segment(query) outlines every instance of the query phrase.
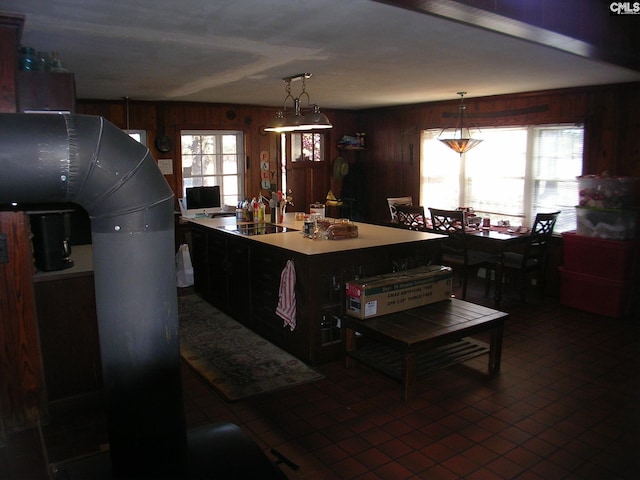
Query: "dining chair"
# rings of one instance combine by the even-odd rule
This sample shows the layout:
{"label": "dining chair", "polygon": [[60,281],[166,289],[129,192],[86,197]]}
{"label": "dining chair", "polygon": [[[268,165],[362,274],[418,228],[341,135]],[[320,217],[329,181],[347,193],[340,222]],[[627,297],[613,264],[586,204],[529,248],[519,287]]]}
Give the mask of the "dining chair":
{"label": "dining chair", "polygon": [[397,205],[402,205],[413,206],[412,196],[405,196],[403,197],[387,197],[388,206],[390,211],[391,222],[396,223],[398,222],[397,213]]}
{"label": "dining chair", "polygon": [[468,236],[465,231],[464,218],[465,212],[460,210],[446,210],[433,208],[429,208],[431,219],[431,230],[437,233],[447,235],[447,239],[441,242],[441,263],[454,269],[459,271],[462,284],[462,299],[466,299],[468,274],[470,270],[485,266],[490,263],[493,257],[489,254],[468,249]]}
{"label": "dining chair", "polygon": [[424,230],[426,226],[424,208],[423,206],[411,206],[398,204],[396,207],[398,222],[399,226],[405,228],[412,230]]}
{"label": "dining chair", "polygon": [[502,269],[507,274],[516,275],[518,279],[521,301],[525,303],[525,295],[527,283],[527,278],[531,273],[535,274],[536,286],[540,295],[544,292],[546,280],[547,259],[549,244],[560,211],[550,213],[538,213],[535,218],[533,226],[527,242],[516,250],[504,250],[502,261]]}

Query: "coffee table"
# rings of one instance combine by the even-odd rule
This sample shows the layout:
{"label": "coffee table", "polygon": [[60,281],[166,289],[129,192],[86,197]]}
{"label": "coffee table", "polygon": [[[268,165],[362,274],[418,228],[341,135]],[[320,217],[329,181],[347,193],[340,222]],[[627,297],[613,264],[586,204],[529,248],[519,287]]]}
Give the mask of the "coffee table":
{"label": "coffee table", "polygon": [[[402,385],[402,399],[406,401],[415,398],[417,377],[488,352],[488,369],[490,376],[500,369],[503,332],[507,313],[454,298],[448,300],[412,309],[362,320],[348,315],[343,316],[346,345],[346,368],[353,366],[355,360],[399,380]],[[468,336],[490,331],[490,344],[482,343]]]}

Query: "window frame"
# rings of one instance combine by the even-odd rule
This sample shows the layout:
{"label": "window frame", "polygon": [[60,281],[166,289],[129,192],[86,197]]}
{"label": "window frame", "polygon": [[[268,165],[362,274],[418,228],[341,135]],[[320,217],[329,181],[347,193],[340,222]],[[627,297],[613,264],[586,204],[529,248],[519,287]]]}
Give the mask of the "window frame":
{"label": "window frame", "polygon": [[[125,129],[124,131],[135,140],[145,146],[148,146],[147,133],[148,132],[144,129]],[[139,139],[135,137],[139,135]]]}
{"label": "window frame", "polygon": [[[244,186],[245,182],[244,178],[245,138],[244,132],[239,130],[198,129],[184,129],[180,131],[180,144],[181,190],[183,196],[185,196],[187,186],[184,179],[201,179],[200,184],[194,183],[193,186],[205,185],[204,178],[213,178],[219,181],[213,185],[220,185],[221,205],[236,205],[245,198]],[[207,155],[215,155],[217,168],[215,174],[185,175],[184,161],[186,153],[185,154],[184,136],[213,136],[217,137],[215,144],[215,153]],[[236,155],[236,173],[224,173],[223,169],[224,155]],[[225,153],[223,150],[223,142],[222,137],[232,135],[236,137],[236,153]],[[237,193],[229,193],[225,185],[229,185],[225,178],[231,178],[235,176],[236,189]],[[208,154],[202,153],[198,155],[206,155]]]}
{"label": "window frame", "polygon": [[[440,129],[424,129],[421,136],[420,166],[421,170],[420,185],[420,200],[422,205],[443,208],[473,207],[478,214],[487,214],[497,221],[504,220],[531,227],[537,212],[562,210],[555,232],[575,230],[576,220],[575,206],[578,201],[578,182],[576,177],[583,173],[585,130],[583,125],[569,124],[546,124],[544,125],[512,126],[489,128],[483,128],[483,135],[490,138],[512,130],[516,139],[514,142],[515,147],[505,150],[504,158],[499,157],[502,153],[481,150],[481,144],[465,154],[459,155],[437,141]],[[473,194],[473,179],[482,178],[473,162],[478,160],[483,155],[488,166],[495,156],[504,166],[505,158],[512,156],[521,172],[522,178],[520,190],[511,191],[509,198],[522,197],[515,204],[519,210],[515,211],[480,208],[471,201]],[[573,142],[565,165],[549,162],[556,156],[540,150],[543,133],[559,129],[570,136],[572,130],[579,130],[581,135],[581,144]],[[457,180],[446,181],[442,174],[437,177],[444,179],[441,183],[433,182],[434,188],[440,187],[444,199],[436,205],[429,205],[436,194],[428,194],[429,178],[436,178],[431,172],[446,171],[450,164],[452,168],[446,176],[457,175]],[[540,205],[542,196],[536,189],[536,185],[541,184],[545,185],[553,181],[558,192],[554,199],[557,204]],[[541,171],[562,171],[566,164],[573,171],[571,176],[553,177],[536,174]],[[493,184],[487,181],[493,170],[488,170],[484,183],[480,179],[480,185],[493,187],[508,179],[508,176],[500,177]],[[457,205],[446,204],[454,202],[455,194],[450,196],[449,191],[456,188],[457,183]],[[550,138],[558,142],[562,141],[563,135]],[[576,197],[574,201],[560,203],[564,199]],[[476,170],[475,178],[469,171]],[[525,134],[526,139],[516,138]],[[506,208],[507,202],[503,202],[502,208]],[[441,162],[461,162],[457,164]],[[514,178],[517,185],[518,174]]]}
{"label": "window frame", "polygon": [[[279,172],[280,190],[286,193],[289,189],[287,182],[287,171],[299,168],[304,168],[318,166],[323,162],[327,162],[327,151],[328,153],[327,142],[329,137],[325,131],[299,131],[297,132],[284,132],[280,133],[279,142],[279,148],[281,153],[279,161]],[[294,147],[295,149],[294,135],[306,135],[304,134],[317,135],[317,142],[313,142],[319,148],[318,156],[318,160],[294,160]]]}
{"label": "window frame", "polygon": [[[325,161],[325,138],[324,134],[316,131],[302,132],[290,132],[290,159],[292,163],[315,162],[320,162]],[[312,137],[310,142],[311,150],[306,149],[305,146],[304,137],[309,135]],[[308,150],[312,158],[306,159],[305,154]]]}

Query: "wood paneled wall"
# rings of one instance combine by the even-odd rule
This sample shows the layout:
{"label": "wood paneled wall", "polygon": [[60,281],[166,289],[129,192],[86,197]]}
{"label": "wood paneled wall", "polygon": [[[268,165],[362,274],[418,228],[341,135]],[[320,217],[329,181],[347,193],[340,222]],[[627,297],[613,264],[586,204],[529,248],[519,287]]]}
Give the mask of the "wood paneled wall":
{"label": "wood paneled wall", "polygon": [[0,14],[0,112],[17,112],[16,77],[17,68],[16,55],[20,41],[25,16],[6,14]]}
{"label": "wood paneled wall", "polygon": [[[22,212],[0,211],[0,233],[6,235],[8,262],[0,264],[0,447],[6,444],[7,433],[35,425],[40,421],[46,421],[48,412],[35,309],[35,298],[32,280],[33,272],[33,257],[31,249],[30,228],[27,215]],[[2,14],[0,18],[0,113],[15,113],[17,109],[16,80],[16,54],[20,39],[24,17]]]}
{"label": "wood paneled wall", "polygon": [[[468,119],[479,127],[489,127],[540,124],[575,123],[585,125],[584,174],[607,172],[613,175],[640,176],[640,115],[640,83],[589,87],[466,99]],[[364,162],[369,215],[367,221],[384,222],[387,218],[386,197],[409,195],[419,198],[420,133],[422,129],[447,127],[454,123],[459,100],[453,95],[450,101],[357,111],[326,111],[335,127],[327,134],[327,149],[330,158],[326,165],[329,184],[325,187],[339,194],[341,185],[331,177],[332,160],[345,153],[337,150],[337,144],[342,135],[354,135],[356,131],[367,132],[367,150],[358,155],[357,161]],[[252,196],[258,193],[260,184],[259,159],[261,151],[269,151],[272,170],[278,170],[280,154],[277,134],[266,134],[261,129],[273,114],[275,108],[255,106],[188,103],[134,102],[129,103],[129,128],[147,130],[151,150],[156,158],[171,158],[174,162],[174,174],[166,177],[174,192],[179,192],[182,180],[179,165],[179,137],[181,129],[231,129],[244,131],[246,140],[246,193]],[[124,101],[94,101],[80,100],[77,107],[77,112],[102,116],[123,129],[127,123]],[[153,141],[164,132],[174,140],[174,149],[167,154],[156,151]],[[298,199],[300,206],[318,199]]]}
{"label": "wood paneled wall", "polygon": [[40,421],[45,421],[48,414],[35,307],[35,297],[33,285],[33,275],[34,271],[30,237],[31,233],[28,217],[24,212],[6,212],[0,212],[0,233],[7,235],[7,249],[9,253],[9,263],[0,265],[0,347],[2,351],[0,355],[0,423],[9,432],[36,425]]}
{"label": "wood paneled wall", "polygon": [[[121,128],[142,129],[147,131],[149,146],[155,159],[173,159],[174,174],[165,176],[174,193],[179,194],[181,190],[182,180],[180,165],[180,131],[202,129],[243,131],[245,138],[245,192],[248,197],[253,197],[259,193],[268,194],[266,190],[261,189],[259,160],[261,151],[268,151],[272,170],[278,175],[280,158],[279,135],[265,132],[263,129],[275,112],[276,107],[178,102],[146,102],[128,101],[129,118],[127,123],[127,101],[106,101],[78,100],[77,105],[77,113],[101,116]],[[326,148],[329,153],[329,160],[325,165],[328,174],[332,166],[332,161],[337,154],[337,142],[344,134],[355,135],[357,123],[356,112],[324,110],[335,126],[328,132]],[[173,140],[174,147],[170,152],[164,153],[158,151],[154,143],[156,138],[164,133]],[[296,199],[294,191],[294,198],[301,206],[317,199]]]}
{"label": "wood paneled wall", "polygon": [[[626,84],[465,99],[469,122],[479,127],[513,126],[538,124],[577,123],[585,125],[583,174],[596,174],[607,171],[612,175],[640,176],[640,114],[640,83]],[[410,195],[419,199],[420,167],[420,134],[423,129],[448,127],[454,125],[459,99],[451,101],[369,110],[359,112],[359,130],[367,133],[368,148],[366,158],[368,170],[367,188],[370,205],[370,221],[385,222],[388,215],[386,197]]]}

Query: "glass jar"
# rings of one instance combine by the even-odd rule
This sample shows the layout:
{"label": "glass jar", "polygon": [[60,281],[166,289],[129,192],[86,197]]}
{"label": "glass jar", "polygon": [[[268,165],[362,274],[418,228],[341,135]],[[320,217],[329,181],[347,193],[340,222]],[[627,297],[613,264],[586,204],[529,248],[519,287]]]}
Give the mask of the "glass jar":
{"label": "glass jar", "polygon": [[53,72],[59,73],[63,73],[67,72],[66,68],[65,68],[60,56],[58,52],[53,51],[52,53],[51,51],[50,64],[50,71]]}
{"label": "glass jar", "polygon": [[43,71],[50,71],[51,67],[51,61],[49,53],[45,51],[37,51],[37,66],[36,70]]}
{"label": "glass jar", "polygon": [[19,69],[23,71],[33,71],[38,70],[37,65],[37,58],[36,53],[34,48],[28,47],[20,47],[19,64]]}

